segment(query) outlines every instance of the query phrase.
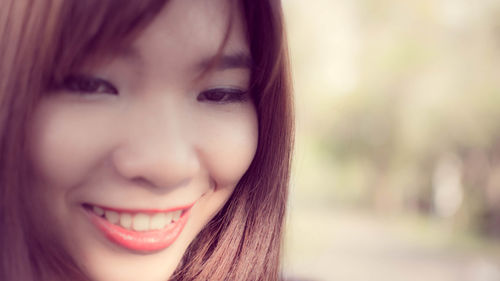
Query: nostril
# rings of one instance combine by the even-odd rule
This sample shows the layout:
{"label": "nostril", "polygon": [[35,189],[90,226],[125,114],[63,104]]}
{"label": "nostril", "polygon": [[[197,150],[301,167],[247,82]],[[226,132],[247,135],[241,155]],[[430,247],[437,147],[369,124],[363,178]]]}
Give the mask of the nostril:
{"label": "nostril", "polygon": [[155,185],[150,181],[143,177],[135,177],[131,179],[131,181],[138,185],[143,186],[154,187]]}
{"label": "nostril", "polygon": [[[152,190],[158,190],[159,193],[164,192],[164,188],[168,186],[164,186],[163,186],[155,184],[156,183],[147,179],[148,178],[138,176],[131,179],[129,180],[133,183],[138,186],[149,188]],[[186,179],[176,183],[175,185],[171,185],[167,188],[172,188],[184,186],[188,185],[191,180],[192,179],[188,178]]]}

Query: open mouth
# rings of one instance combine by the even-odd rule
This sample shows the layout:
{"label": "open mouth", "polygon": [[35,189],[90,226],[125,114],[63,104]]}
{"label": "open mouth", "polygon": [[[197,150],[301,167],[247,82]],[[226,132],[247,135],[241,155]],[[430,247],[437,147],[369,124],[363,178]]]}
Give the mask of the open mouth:
{"label": "open mouth", "polygon": [[192,204],[186,207],[180,207],[167,210],[125,210],[110,208],[88,204],[83,204],[82,206],[90,217],[91,222],[113,243],[131,250],[143,252],[148,252],[161,250],[171,245],[177,238],[186,224]]}

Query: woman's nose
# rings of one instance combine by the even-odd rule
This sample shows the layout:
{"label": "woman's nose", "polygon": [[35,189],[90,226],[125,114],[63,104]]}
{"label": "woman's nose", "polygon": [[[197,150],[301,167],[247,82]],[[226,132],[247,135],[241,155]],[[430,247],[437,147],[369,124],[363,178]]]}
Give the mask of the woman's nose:
{"label": "woman's nose", "polygon": [[157,114],[151,111],[138,114],[135,119],[133,115],[126,119],[130,121],[126,126],[123,140],[113,153],[112,160],[116,170],[121,176],[136,184],[153,188],[166,190],[187,185],[199,171],[200,165],[197,152],[190,137],[188,121],[183,121],[183,117],[174,110],[168,112],[164,110]]}

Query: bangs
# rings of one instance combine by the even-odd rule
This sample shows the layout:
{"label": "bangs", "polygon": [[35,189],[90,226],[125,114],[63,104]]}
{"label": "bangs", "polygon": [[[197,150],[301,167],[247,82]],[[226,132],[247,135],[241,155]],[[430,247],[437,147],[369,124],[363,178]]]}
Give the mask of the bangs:
{"label": "bangs", "polygon": [[60,82],[69,73],[80,67],[84,63],[92,63],[102,59],[115,52],[126,48],[155,17],[165,6],[168,0],[93,0],[75,1],[64,1],[61,8],[59,22],[60,29],[54,40],[56,55],[54,62],[54,66],[48,82]]}
{"label": "bangs", "polygon": [[[86,0],[82,1],[64,1],[61,8],[59,22],[60,30],[54,44],[56,57],[45,88],[60,84],[65,77],[85,65],[93,65],[102,63],[112,58],[114,54],[126,52],[131,44],[154,19],[162,9],[167,8],[168,0]],[[197,79],[201,79],[215,69],[222,58],[222,54],[227,44],[235,16],[241,14],[241,5],[236,1],[229,1],[229,13],[225,33],[216,53],[207,63]]]}

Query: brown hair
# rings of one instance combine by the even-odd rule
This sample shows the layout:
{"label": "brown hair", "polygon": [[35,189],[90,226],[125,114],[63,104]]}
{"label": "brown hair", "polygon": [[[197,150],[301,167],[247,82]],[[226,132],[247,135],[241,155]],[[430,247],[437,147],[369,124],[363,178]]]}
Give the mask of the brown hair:
{"label": "brown hair", "polygon": [[[141,29],[145,27],[163,7],[168,0],[112,0],[108,1],[90,0],[81,1],[59,0],[12,0],[0,2],[0,214],[0,280],[88,280],[64,250],[34,227],[32,200],[29,190],[30,167],[25,143],[29,137],[27,127],[32,111],[49,83],[62,77],[71,69],[77,66],[90,54],[110,51],[131,42]],[[241,0],[242,13],[245,18],[253,65],[251,88],[259,119],[259,136],[257,152],[251,165],[240,181],[228,202],[191,244],[171,280],[279,280],[279,263],[288,184],[293,133],[292,105],[288,67],[288,59],[284,34],[280,0]]]}

